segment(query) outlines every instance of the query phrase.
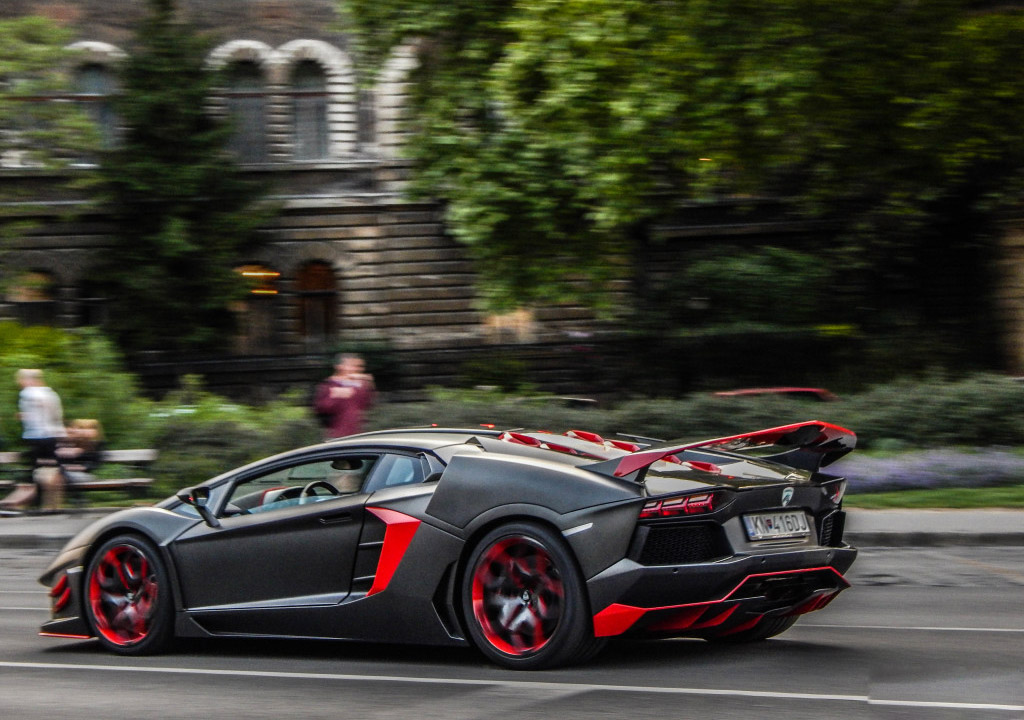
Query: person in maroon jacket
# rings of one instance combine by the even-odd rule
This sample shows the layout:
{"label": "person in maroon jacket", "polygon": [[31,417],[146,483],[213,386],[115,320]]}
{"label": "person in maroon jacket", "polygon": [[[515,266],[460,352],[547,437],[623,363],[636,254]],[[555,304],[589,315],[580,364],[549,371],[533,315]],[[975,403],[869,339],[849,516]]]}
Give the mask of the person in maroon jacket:
{"label": "person in maroon jacket", "polygon": [[318,385],[314,399],[314,409],[325,428],[325,437],[331,439],[358,433],[362,428],[363,413],[373,404],[375,397],[375,387],[372,375],[365,372],[365,362],[360,356],[351,354],[341,354],[336,361],[334,374]]}

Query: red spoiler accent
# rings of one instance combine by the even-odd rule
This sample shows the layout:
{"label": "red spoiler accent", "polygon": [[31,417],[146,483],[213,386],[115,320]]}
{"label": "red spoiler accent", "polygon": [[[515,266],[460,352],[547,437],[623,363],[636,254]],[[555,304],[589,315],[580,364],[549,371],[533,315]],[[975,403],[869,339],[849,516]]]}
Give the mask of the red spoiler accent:
{"label": "red spoiler accent", "polygon": [[[853,449],[856,442],[856,434],[842,427],[821,421],[808,421],[742,434],[672,446],[667,446],[635,452],[619,458],[589,466],[587,469],[618,477],[624,477],[645,469],[654,463],[686,450],[704,448],[728,451],[738,451],[758,447],[780,446],[785,452],[767,459],[797,467],[816,470],[819,465],[827,464]],[[805,461],[801,461],[799,455],[811,452],[814,456],[813,468]]]}

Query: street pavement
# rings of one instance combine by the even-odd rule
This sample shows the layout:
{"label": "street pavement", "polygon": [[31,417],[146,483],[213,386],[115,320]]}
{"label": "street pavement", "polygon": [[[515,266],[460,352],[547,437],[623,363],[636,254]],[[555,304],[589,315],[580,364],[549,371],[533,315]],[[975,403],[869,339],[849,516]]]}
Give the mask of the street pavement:
{"label": "street pavement", "polygon": [[[986,509],[976,510],[875,510],[849,509],[844,538],[849,544],[859,547],[924,547],[946,545],[1024,546],[1024,510]],[[17,515],[0,515],[0,548],[59,548],[80,530],[113,509],[90,509],[61,512]]]}

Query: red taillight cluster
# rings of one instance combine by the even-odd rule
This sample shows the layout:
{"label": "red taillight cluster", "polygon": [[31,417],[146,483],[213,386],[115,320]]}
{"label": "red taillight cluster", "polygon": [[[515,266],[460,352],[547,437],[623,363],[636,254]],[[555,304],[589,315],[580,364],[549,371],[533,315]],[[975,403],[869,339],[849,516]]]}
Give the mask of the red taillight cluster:
{"label": "red taillight cluster", "polygon": [[822,491],[834,505],[839,505],[844,496],[847,485],[847,481],[845,479],[835,482],[826,484],[822,486]]}
{"label": "red taillight cluster", "polygon": [[682,515],[691,515],[711,513],[720,506],[722,498],[715,493],[698,494],[651,501],[645,504],[640,514],[640,519],[651,518],[668,517]]}

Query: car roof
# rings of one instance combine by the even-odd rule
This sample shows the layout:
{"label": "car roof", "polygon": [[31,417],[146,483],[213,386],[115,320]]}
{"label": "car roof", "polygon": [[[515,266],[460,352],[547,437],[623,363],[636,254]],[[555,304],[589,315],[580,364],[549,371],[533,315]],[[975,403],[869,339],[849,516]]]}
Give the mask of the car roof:
{"label": "car roof", "polygon": [[496,437],[500,436],[500,431],[487,428],[471,429],[439,428],[435,427],[422,427],[384,430],[362,433],[328,441],[326,444],[339,447],[372,445],[390,447],[404,447],[413,446],[418,448],[434,450],[451,445],[467,443],[475,437],[485,436]]}
{"label": "car roof", "polygon": [[340,448],[375,447],[413,448],[437,452],[446,448],[454,454],[462,452],[462,448],[480,450],[485,452],[536,458],[572,466],[595,463],[625,453],[621,449],[605,447],[603,439],[595,434],[587,433],[590,440],[574,435],[575,431],[562,435],[541,431],[498,430],[488,426],[480,428],[449,428],[427,427],[374,431],[330,441],[327,446]]}

